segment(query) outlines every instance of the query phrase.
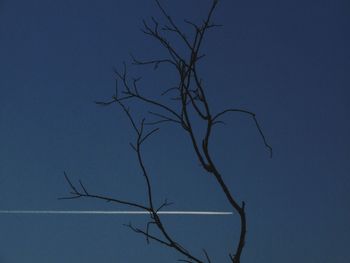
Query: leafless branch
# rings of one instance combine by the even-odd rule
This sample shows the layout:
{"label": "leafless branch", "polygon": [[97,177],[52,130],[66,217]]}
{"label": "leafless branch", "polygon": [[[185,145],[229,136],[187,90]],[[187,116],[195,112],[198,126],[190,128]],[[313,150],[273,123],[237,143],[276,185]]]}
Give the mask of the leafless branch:
{"label": "leafless branch", "polygon": [[211,262],[210,258],[206,250],[204,248],[203,251],[205,255],[208,262],[208,263],[212,263]]}
{"label": "leafless branch", "polygon": [[169,247],[173,247],[172,246],[171,244],[156,237],[140,229],[133,226],[132,225],[131,223],[128,224],[124,226],[128,227],[135,232],[143,235],[146,237],[146,241],[147,240],[151,239]]}
{"label": "leafless branch", "polygon": [[156,211],[157,212],[164,208],[165,207],[170,206],[174,203],[170,202],[169,201],[168,203],[167,198]]}
{"label": "leafless branch", "polygon": [[273,154],[272,148],[268,143],[265,136],[257,119],[255,113],[242,109],[227,109],[221,112],[220,112],[213,117],[213,121],[217,120],[220,117],[227,113],[232,112],[236,112],[246,114],[252,117],[261,137],[263,140],[265,147],[267,147],[270,153],[270,157],[272,158],[272,154]]}
{"label": "leafless branch", "polygon": [[184,33],[180,30],[171,17],[167,12],[162,6],[158,0],[155,0],[159,8],[170,24],[172,26],[165,26],[164,29],[171,31],[172,31],[178,34],[187,46],[189,48],[191,48],[191,45]]}
{"label": "leafless branch", "polygon": [[[199,62],[204,56],[201,50],[202,44],[209,29],[222,26],[211,21],[219,0],[213,0],[205,19],[198,25],[188,20],[184,21],[191,29],[193,33],[192,37],[188,38],[161,4],[160,0],[154,0],[161,13],[166,18],[166,25],[161,25],[153,16],[150,22],[143,21],[143,27],[142,32],[156,41],[167,53],[166,57],[147,60],[140,60],[131,55],[132,64],[141,66],[152,65],[155,69],[162,64],[170,64],[174,67],[178,76],[177,86],[166,89],[161,95],[165,95],[172,91],[177,91],[175,98],[169,98],[177,103],[177,108],[173,109],[174,105],[157,100],[143,95],[142,90],[138,85],[140,78],[132,78],[128,75],[126,63],[123,63],[122,71],[115,70],[116,78],[116,91],[111,100],[94,102],[99,105],[106,106],[116,103],[122,108],[136,134],[135,142],[129,144],[136,154],[139,167],[145,180],[148,199],[147,205],[91,194],[79,180],[79,189],[73,184],[65,173],[65,177],[70,189],[71,196],[60,199],[70,199],[88,197],[99,199],[141,209],[149,212],[150,218],[145,230],[135,227],[130,223],[126,225],[131,230],[146,237],[147,243],[154,241],[178,251],[185,258],[177,261],[202,263],[206,261],[212,263],[206,249],[202,249],[205,257],[204,261],[195,256],[181,245],[169,234],[158,213],[161,209],[172,204],[166,200],[156,209],[153,202],[153,194],[149,175],[142,157],[142,146],[149,137],[158,131],[159,127],[149,130],[149,125],[159,125],[167,122],[180,124],[189,137],[195,154],[203,168],[207,172],[215,179],[230,205],[240,218],[240,232],[238,241],[234,248],[234,256],[228,255],[233,263],[240,263],[243,248],[245,244],[247,223],[244,202],[239,202],[237,197],[233,195],[225,182],[221,173],[212,158],[210,148],[210,143],[213,132],[213,127],[218,124],[225,124],[221,119],[226,113],[233,112],[243,113],[252,117],[265,145],[269,150],[272,157],[272,149],[268,142],[254,113],[243,109],[230,108],[213,115],[205,91],[206,90],[197,68]],[[139,123],[133,118],[128,106],[133,101],[138,101],[157,109],[147,113],[157,118],[151,122],[144,119]],[[176,34],[184,43],[189,55],[183,56],[179,51],[180,49],[168,40],[167,34]],[[199,132],[194,128],[194,119],[198,119],[203,123],[205,128]],[[159,237],[150,233],[151,224],[159,230]],[[118,81],[121,82],[122,90],[119,95]]]}
{"label": "leafless branch", "polygon": [[86,189],[83,185],[81,181],[79,181],[80,184],[82,188],[82,190],[79,189],[75,187],[75,186],[71,181],[66,173],[67,172],[64,172],[64,176],[71,190],[70,195],[71,193],[71,196],[58,198],[60,200],[68,199],[83,198],[91,198],[103,200],[109,202],[111,202],[129,206],[132,207],[147,211],[151,210],[147,207],[143,205],[136,203],[123,200],[109,197],[110,196],[105,196],[93,194],[88,193]]}
{"label": "leafless branch", "polygon": [[157,113],[150,111],[149,110],[149,114],[153,115],[161,119],[155,121],[149,122],[145,122],[145,125],[152,125],[159,124],[165,122],[171,122],[181,124],[181,122],[177,120],[170,117],[166,116],[162,114]]}
{"label": "leafless branch", "polygon": [[179,88],[177,87],[172,87],[168,89],[167,89],[163,92],[160,94],[163,96],[170,92],[170,91],[177,90],[178,92]]}
{"label": "leafless branch", "polygon": [[133,65],[153,65],[155,70],[156,69],[157,69],[160,64],[163,64],[167,63],[172,65],[175,66],[176,69],[177,65],[170,59],[164,59],[146,60],[141,60],[137,59],[132,55],[131,55],[133,63]]}

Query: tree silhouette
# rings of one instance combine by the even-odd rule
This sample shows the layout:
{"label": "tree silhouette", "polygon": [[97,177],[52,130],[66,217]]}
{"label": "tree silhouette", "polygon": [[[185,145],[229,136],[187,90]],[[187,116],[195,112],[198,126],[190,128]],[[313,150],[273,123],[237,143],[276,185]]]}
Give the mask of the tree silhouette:
{"label": "tree silhouette", "polygon": [[[140,78],[131,78],[128,73],[126,64],[124,62],[122,71],[115,71],[116,77],[116,90],[110,101],[95,101],[99,105],[106,106],[117,103],[125,113],[136,135],[136,141],[130,144],[135,153],[146,184],[148,200],[146,205],[96,194],[90,193],[81,181],[75,186],[65,172],[65,178],[71,190],[71,195],[60,199],[89,198],[99,199],[143,210],[149,213],[150,219],[145,229],[138,228],[131,224],[125,225],[135,232],[145,236],[147,242],[154,241],[177,251],[183,256],[182,262],[212,262],[207,252],[203,250],[203,258],[195,255],[174,239],[163,223],[159,214],[160,210],[170,205],[169,201],[165,201],[157,208],[154,203],[150,176],[143,159],[142,151],[144,143],[159,130],[159,125],[170,123],[180,126],[188,136],[195,154],[204,170],[216,179],[220,188],[230,205],[240,218],[240,232],[237,244],[232,244],[233,253],[229,255],[230,262],[240,263],[245,242],[247,225],[245,209],[245,203],[233,195],[225,182],[221,173],[213,160],[209,147],[214,127],[223,122],[222,118],[229,113],[240,113],[252,118],[263,141],[272,156],[272,149],[268,143],[257,120],[255,113],[239,108],[228,108],[218,112],[213,112],[206,96],[205,87],[197,67],[204,55],[201,51],[202,44],[209,30],[221,26],[211,21],[219,0],[213,0],[206,17],[200,25],[185,19],[185,24],[192,30],[193,34],[189,38],[163,7],[159,1],[154,0],[166,22],[162,24],[156,19],[152,17],[151,22],[143,21],[143,33],[156,40],[161,48],[165,50],[168,55],[164,58],[141,60],[132,56],[132,64],[139,66],[152,66],[156,69],[163,64],[168,64],[175,70],[178,80],[177,86],[166,89],[161,95],[170,97],[172,103],[160,101],[144,95],[139,89]],[[146,104],[158,110],[146,112],[153,118],[149,121],[144,118],[138,123],[127,105],[136,100]],[[187,52],[179,52],[179,47],[169,40],[170,33],[176,35],[185,47]],[[198,119],[204,124],[202,130],[195,129],[193,119]],[[150,230],[151,225],[156,226],[159,231],[158,235],[152,234]],[[173,106],[175,100],[176,107]]]}

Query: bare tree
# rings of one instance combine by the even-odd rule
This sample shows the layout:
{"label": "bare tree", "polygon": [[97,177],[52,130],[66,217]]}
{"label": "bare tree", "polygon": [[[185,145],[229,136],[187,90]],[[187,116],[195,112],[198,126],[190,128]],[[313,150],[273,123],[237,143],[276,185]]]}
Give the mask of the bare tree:
{"label": "bare tree", "polygon": [[[225,182],[221,173],[213,160],[209,147],[214,127],[223,122],[222,117],[229,113],[240,113],[252,118],[263,141],[272,156],[272,149],[267,142],[254,113],[240,108],[228,108],[216,113],[213,112],[206,96],[205,87],[197,67],[198,63],[205,56],[201,51],[202,44],[209,30],[219,26],[212,21],[213,14],[220,0],[213,0],[206,17],[200,25],[185,19],[185,23],[192,31],[192,36],[188,37],[163,7],[158,0],[154,0],[166,22],[162,24],[153,16],[150,23],[143,21],[143,33],[156,40],[162,49],[167,53],[167,57],[147,60],[141,60],[131,56],[133,64],[139,66],[153,66],[155,69],[164,64],[170,65],[176,72],[178,79],[177,85],[163,91],[162,95],[171,95],[171,101],[165,102],[149,97],[140,92],[139,85],[140,78],[133,78],[129,77],[125,63],[122,71],[115,71],[116,77],[116,92],[110,101],[97,101],[96,104],[106,106],[113,104],[119,105],[128,118],[136,136],[135,142],[130,144],[135,153],[146,184],[148,200],[146,204],[128,201],[101,195],[90,193],[80,180],[77,186],[72,183],[65,172],[65,178],[71,190],[71,195],[60,199],[87,198],[95,198],[143,210],[149,213],[150,219],[144,230],[131,224],[125,225],[135,232],[145,236],[147,242],[154,241],[177,251],[185,258],[178,260],[184,262],[212,262],[208,254],[203,248],[203,258],[195,255],[174,239],[162,222],[159,211],[172,203],[165,201],[158,207],[155,206],[149,174],[143,159],[142,150],[145,142],[159,130],[159,124],[170,123],[180,126],[188,136],[195,154],[204,170],[215,178],[230,205],[240,218],[240,232],[237,244],[232,244],[233,253],[229,255],[230,262],[239,263],[245,243],[247,224],[244,201],[239,202],[237,197],[233,195]],[[153,118],[149,121],[144,118],[139,124],[132,114],[127,105],[136,100],[149,105],[158,110],[147,112]],[[186,48],[187,53],[179,52],[179,47],[169,40],[170,33],[176,35]],[[199,119],[204,125],[202,131],[194,130],[193,119]],[[160,231],[158,235],[151,234],[150,225],[156,226]],[[120,93],[118,85],[123,88]]]}

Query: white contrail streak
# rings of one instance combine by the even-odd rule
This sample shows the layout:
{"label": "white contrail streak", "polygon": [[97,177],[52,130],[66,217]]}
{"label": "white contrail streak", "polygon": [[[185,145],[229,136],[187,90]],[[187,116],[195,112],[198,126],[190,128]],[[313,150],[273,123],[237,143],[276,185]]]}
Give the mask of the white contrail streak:
{"label": "white contrail streak", "polygon": [[[0,214],[56,214],[87,215],[149,215],[151,212],[143,211],[97,211],[67,210],[0,210]],[[230,215],[234,213],[228,212],[206,211],[159,211],[158,214],[167,215]]]}

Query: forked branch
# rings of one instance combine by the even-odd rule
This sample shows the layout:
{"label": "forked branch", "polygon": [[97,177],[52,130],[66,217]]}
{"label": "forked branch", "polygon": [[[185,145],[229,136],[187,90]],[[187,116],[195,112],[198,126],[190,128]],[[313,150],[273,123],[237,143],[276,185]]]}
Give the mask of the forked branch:
{"label": "forked branch", "polygon": [[[256,117],[255,113],[242,109],[230,108],[217,113],[212,113],[211,107],[205,92],[206,88],[200,76],[197,66],[204,56],[201,52],[201,47],[209,29],[220,26],[212,21],[213,14],[220,0],[213,0],[205,19],[198,25],[185,19],[186,25],[190,27],[193,33],[192,37],[188,37],[168,13],[159,0],[155,0],[157,6],[166,20],[166,25],[161,25],[153,16],[150,23],[143,21],[143,33],[155,40],[161,47],[167,51],[167,57],[145,60],[137,59],[132,55],[132,64],[139,66],[153,66],[156,70],[160,64],[171,64],[178,77],[178,82],[175,87],[164,89],[161,95],[176,93],[176,97],[170,98],[178,104],[175,110],[173,104],[145,96],[138,87],[140,78],[129,78],[125,62],[121,72],[116,70],[116,91],[111,100],[103,101],[97,101],[96,104],[106,106],[113,104],[118,104],[124,112],[137,136],[136,140],[131,146],[136,153],[139,166],[145,179],[148,199],[147,205],[91,194],[81,182],[78,190],[65,173],[65,178],[71,190],[71,196],[62,199],[68,199],[84,197],[91,197],[145,210],[150,213],[150,220],[147,224],[145,230],[135,227],[131,223],[125,225],[135,232],[145,236],[147,242],[154,241],[178,251],[185,258],[178,261],[203,263],[204,261],[195,256],[172,238],[166,229],[158,213],[162,209],[171,204],[165,201],[156,209],[153,202],[152,188],[149,175],[142,158],[141,150],[143,143],[159,130],[158,125],[165,123],[174,123],[182,128],[188,136],[193,147],[195,154],[203,168],[207,173],[214,177],[227,200],[240,219],[240,230],[238,242],[232,242],[233,252],[228,255],[232,263],[240,263],[246,237],[247,223],[245,209],[245,204],[232,194],[223,177],[212,158],[210,148],[210,143],[215,125],[222,122],[221,118],[227,113],[234,112],[242,113],[253,118],[257,129],[266,147],[272,157],[272,149],[266,138]],[[147,112],[152,116],[153,120],[142,119],[140,125],[135,121],[128,107],[123,103],[130,103],[134,101],[142,102],[157,110]],[[181,49],[169,41],[167,37],[169,33],[177,35],[186,47],[186,54],[179,53]],[[151,226],[156,226],[161,234],[160,238],[150,233]],[[204,125],[202,130],[195,129],[194,119],[201,121]],[[211,260],[206,250],[203,250],[206,262],[211,263]],[[122,83],[122,90],[120,95],[118,89],[118,82]],[[156,128],[145,131],[151,126]]]}
{"label": "forked branch", "polygon": [[[152,190],[150,179],[145,165],[143,160],[141,151],[143,143],[152,135],[160,129],[156,128],[149,131],[145,131],[145,119],[142,119],[140,126],[137,125],[135,120],[131,114],[129,109],[116,97],[114,102],[118,103],[126,115],[130,123],[136,134],[136,140],[132,146],[136,153],[139,166],[146,182],[148,200],[148,204],[144,205],[136,202],[132,202],[96,194],[91,194],[80,180],[79,181],[80,188],[72,183],[65,171],[64,174],[65,178],[70,190],[70,196],[59,198],[60,199],[92,198],[106,201],[116,203],[120,205],[124,205],[128,207],[140,209],[149,213],[150,217],[150,221],[147,223],[146,230],[142,230],[141,228],[135,227],[130,223],[124,226],[126,226],[137,233],[145,236],[147,243],[151,240],[176,250],[184,256],[193,261],[191,262],[203,263],[203,261],[194,256],[172,237],[166,229],[158,213],[160,211],[164,208],[171,205],[172,203],[166,200],[157,208],[154,206]],[[161,233],[162,237],[158,237],[150,233],[150,225],[155,225]],[[107,105],[102,103],[97,103],[101,105]]]}

